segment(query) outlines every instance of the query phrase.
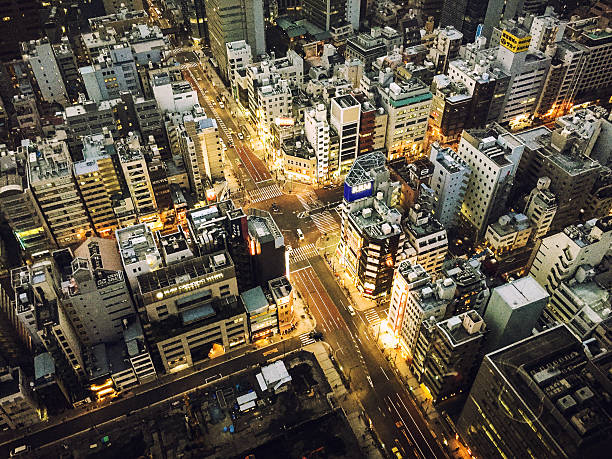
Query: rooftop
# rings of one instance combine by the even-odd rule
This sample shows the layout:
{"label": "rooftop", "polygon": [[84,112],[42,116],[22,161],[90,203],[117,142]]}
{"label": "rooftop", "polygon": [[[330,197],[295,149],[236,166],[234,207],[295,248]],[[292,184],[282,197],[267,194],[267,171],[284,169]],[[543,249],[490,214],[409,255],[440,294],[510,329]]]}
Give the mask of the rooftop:
{"label": "rooftop", "polygon": [[20,374],[18,368],[10,369],[5,367],[4,369],[0,369],[0,400],[4,399],[3,398],[11,396],[20,392],[19,381]]}
{"label": "rooftop", "polygon": [[549,296],[545,289],[532,277],[529,275],[522,278],[517,279],[509,283],[499,286],[494,289],[504,301],[509,306],[513,309],[517,309],[537,301],[545,301]]}
{"label": "rooftop", "polygon": [[248,229],[249,235],[253,238],[257,239],[260,243],[265,243],[274,241],[276,249],[285,244],[284,243],[284,238],[282,233],[276,224],[273,218],[269,212],[264,211],[257,209],[249,209],[249,213],[247,217]]}
{"label": "rooftop", "polygon": [[[612,422],[610,407],[611,394],[609,390],[609,384],[601,384],[609,379],[598,362],[589,361],[583,345],[565,325],[560,325],[491,353],[485,357],[513,389],[519,402],[527,406],[530,417],[537,416],[537,421],[569,456],[574,456],[577,450],[585,453],[591,447],[604,448],[612,434]],[[609,358],[602,361],[609,363]]]}
{"label": "rooftop", "polygon": [[449,343],[453,346],[458,346],[472,340],[478,339],[484,336],[485,328],[483,320],[476,311],[472,310],[450,318],[437,323],[437,327],[443,332],[443,335],[447,337]]}
{"label": "rooftop", "polygon": [[532,225],[527,217],[527,216],[521,213],[516,213],[510,212],[510,213],[499,218],[498,221],[491,223],[489,226],[496,234],[502,237],[511,234],[526,230]]}
{"label": "rooftop", "polygon": [[152,233],[146,224],[139,224],[132,226],[116,230],[116,237],[120,251],[122,260],[125,266],[142,261],[148,260],[159,259],[160,255]]}
{"label": "rooftop", "polygon": [[269,306],[269,302],[264,293],[262,288],[259,286],[243,292],[240,296],[247,312],[250,314],[254,314],[260,311],[260,310]]}
{"label": "rooftop", "polygon": [[345,179],[345,183],[351,187],[371,182],[378,173],[387,171],[386,164],[386,156],[381,152],[373,152],[368,154],[358,157],[354,162],[350,170]]}

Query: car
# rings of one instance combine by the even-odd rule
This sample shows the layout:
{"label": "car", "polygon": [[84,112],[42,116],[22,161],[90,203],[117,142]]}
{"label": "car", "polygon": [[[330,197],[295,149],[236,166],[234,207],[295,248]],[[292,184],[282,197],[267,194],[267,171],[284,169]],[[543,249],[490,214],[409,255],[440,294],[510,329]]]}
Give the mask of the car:
{"label": "car", "polygon": [[392,450],[392,451],[395,455],[397,459],[402,459],[402,456],[397,447],[393,447]]}
{"label": "car", "polygon": [[302,241],[304,240],[304,234],[301,229],[298,228],[296,231],[297,235],[299,240]]}
{"label": "car", "polygon": [[355,316],[356,314],[356,313],[352,305],[348,305],[347,308],[348,310],[351,315],[351,316]]}
{"label": "car", "polygon": [[12,449],[9,453],[9,457],[14,457],[24,455],[30,452],[32,448],[28,445],[22,445]]}
{"label": "car", "polygon": [[400,429],[403,427],[403,423],[401,421],[397,421],[399,422],[396,422],[396,426],[399,430]]}
{"label": "car", "polygon": [[244,140],[244,136],[240,131],[237,135],[240,140]]}
{"label": "car", "polygon": [[219,108],[224,109],[225,107],[224,103],[223,102],[219,102]]}

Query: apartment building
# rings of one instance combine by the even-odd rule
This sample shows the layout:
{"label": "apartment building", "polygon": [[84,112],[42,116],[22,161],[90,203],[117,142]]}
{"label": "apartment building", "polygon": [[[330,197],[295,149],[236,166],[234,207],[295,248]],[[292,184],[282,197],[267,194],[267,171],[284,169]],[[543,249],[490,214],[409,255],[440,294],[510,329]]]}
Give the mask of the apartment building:
{"label": "apartment building", "polygon": [[231,88],[234,88],[234,84],[235,72],[244,69],[252,63],[252,57],[251,46],[244,40],[238,40],[238,41],[226,43],[227,67],[227,77]]}
{"label": "apartment building", "polygon": [[357,157],[358,149],[361,106],[354,96],[347,94],[332,99],[330,109],[330,124],[338,134],[339,140],[339,169],[341,174],[346,173],[351,167]]}
{"label": "apartment building", "polygon": [[331,175],[337,170],[337,158],[330,158],[330,127],[327,118],[327,111],[324,104],[318,104],[313,108],[304,111],[304,130],[306,138],[312,147],[316,158],[316,179],[318,183],[323,183],[330,179]]}
{"label": "apartment building", "polygon": [[122,91],[129,91],[135,95],[142,95],[142,90],[136,66],[135,58],[131,49],[128,45],[121,47],[115,47],[109,51],[103,50],[100,55],[95,60],[92,65],[79,68],[89,100],[90,99],[96,102],[104,100],[114,99],[119,97]]}

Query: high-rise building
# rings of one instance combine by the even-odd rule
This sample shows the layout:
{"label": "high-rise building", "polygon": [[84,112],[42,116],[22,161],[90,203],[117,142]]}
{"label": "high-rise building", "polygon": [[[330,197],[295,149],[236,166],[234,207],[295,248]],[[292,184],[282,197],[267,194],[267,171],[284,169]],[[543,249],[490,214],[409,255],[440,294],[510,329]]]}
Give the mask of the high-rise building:
{"label": "high-rise building", "polygon": [[469,93],[468,89],[462,82],[455,82],[442,73],[434,77],[431,88],[433,94],[432,105],[429,119],[430,139],[446,143],[450,143],[458,140],[464,128],[472,126],[467,125],[472,106],[472,98]]}
{"label": "high-rise building", "polygon": [[446,73],[449,62],[458,57],[460,46],[463,38],[463,34],[450,25],[444,28],[439,28],[434,31],[431,46],[429,46],[429,50],[428,59],[434,64],[436,73],[442,74]]}
{"label": "high-rise building", "polygon": [[102,236],[108,236],[119,226],[113,207],[112,197],[121,192],[119,177],[112,156],[116,155],[112,137],[108,131],[101,134],[83,137],[83,160],[78,162],[74,163],[74,176],[84,204],[93,225],[95,233]]}
{"label": "high-rise building", "polygon": [[247,314],[249,325],[250,338],[252,342],[278,334],[279,330],[278,323],[278,317],[276,305],[264,292],[261,285],[240,293],[240,299],[243,304]]}
{"label": "high-rise building", "polygon": [[230,87],[234,88],[234,84],[235,72],[245,68],[252,63],[252,57],[251,46],[244,40],[240,40],[238,41],[226,43],[227,67],[227,76]]}
{"label": "high-rise building", "polygon": [[611,394],[605,375],[608,371],[609,351],[591,358],[583,344],[566,326],[562,325],[514,343],[485,356],[457,424],[458,432],[476,457],[570,457],[583,456],[588,457],[607,456],[612,423],[606,407]]}
{"label": "high-rise building", "polygon": [[65,265],[58,267],[63,274],[62,285],[62,302],[80,341],[85,347],[101,343],[119,341],[123,336],[123,319],[134,315],[135,311],[124,275],[115,240],[90,237],[74,250],[74,256],[66,249],[54,253],[54,260]]}
{"label": "high-rise building", "polygon": [[[493,29],[498,26],[503,20],[510,20],[528,13],[538,15],[543,14],[547,4],[547,0],[513,0],[509,1],[499,0],[490,0],[486,8],[486,13],[484,20],[482,34],[489,40],[491,40]],[[492,41],[491,44],[496,47],[498,43]]]}
{"label": "high-rise building", "polygon": [[533,258],[529,274],[550,292],[557,288],[562,281],[568,281],[573,278],[580,266],[586,265],[595,266],[599,264],[612,243],[612,215],[598,220],[591,220],[582,225],[572,225],[567,227],[561,232],[548,236],[541,240]]}
{"label": "high-rise building", "polygon": [[365,296],[375,298],[386,295],[390,290],[393,277],[394,266],[399,262],[404,246],[405,233],[401,227],[401,214],[394,206],[398,203],[399,187],[390,182],[390,173],[385,164],[385,156],[380,152],[375,152],[357,158],[346,177],[344,185],[344,198],[342,206],[342,219],[341,234],[338,250],[340,262],[345,269],[350,279]]}
{"label": "high-rise building", "polygon": [[464,42],[471,42],[476,36],[478,25],[484,22],[485,15],[487,8],[487,3],[480,0],[444,0],[442,8],[440,24],[441,27],[452,26],[457,30],[462,33]]}
{"label": "high-rise building", "polygon": [[471,170],[464,201],[461,210],[461,215],[476,232],[478,237],[483,235],[490,220],[498,217],[503,210],[524,148],[523,144],[513,135],[498,125],[494,124],[485,129],[471,129],[463,131],[457,154],[468,166]]}
{"label": "high-rise building", "polygon": [[478,369],[481,359],[481,351],[484,341],[486,328],[483,320],[476,311],[471,310],[462,314],[440,321],[430,319],[423,322],[417,342],[411,366],[413,373],[419,382],[425,385],[431,394],[433,403],[438,403],[457,396],[470,387]]}
{"label": "high-rise building", "polygon": [[68,99],[67,92],[62,75],[55,55],[54,46],[46,39],[22,43],[23,55],[23,59],[28,63],[30,71],[32,72],[39,88],[43,100],[49,103],[58,103],[62,105],[68,105]]}
{"label": "high-rise building", "polygon": [[338,135],[339,139],[339,167],[340,173],[348,171],[351,167],[357,157],[358,149],[360,114],[361,106],[354,96],[348,94],[336,97],[331,100],[330,115],[330,125],[334,128]]}
{"label": "high-rise building", "polygon": [[493,289],[483,317],[488,328],[486,347],[487,351],[493,351],[504,347],[530,336],[542,311],[548,302],[549,296],[547,292],[533,277],[529,275]]}
{"label": "high-rise building", "polygon": [[388,115],[386,139],[386,148],[388,152],[389,159],[394,159],[406,155],[411,161],[423,155],[424,144],[428,123],[428,119],[432,101],[432,95],[427,86],[418,79],[411,79],[400,83],[391,83],[388,88],[378,88],[381,99],[381,103]]}
{"label": "high-rise building", "polygon": [[363,63],[365,70],[369,71],[372,65],[377,59],[386,55],[402,45],[402,36],[396,30],[391,27],[380,28],[374,26],[369,33],[360,33],[353,37],[348,38],[345,52],[345,56],[347,60],[357,59]]}
{"label": "high-rise building", "polygon": [[434,168],[430,183],[431,188],[434,192],[435,200],[433,212],[436,219],[446,228],[450,228],[454,226],[459,216],[468,181],[471,171],[465,162],[457,156],[456,152],[450,148],[442,148],[436,143],[431,147],[430,158]]}
{"label": "high-rise building", "polygon": [[454,282],[456,286],[455,296],[447,307],[446,318],[462,314],[472,309],[479,313],[482,317],[490,294],[486,276],[480,269],[480,262],[475,259],[452,258],[443,262],[442,275],[446,278],[451,278]]}
{"label": "high-rise building", "polygon": [[[312,147],[316,158],[316,179],[320,184],[330,179],[332,173],[337,169],[337,158],[330,158],[330,128],[327,119],[327,111],[324,104],[317,104],[316,107],[304,111],[304,129],[306,138]],[[336,163],[336,169],[332,168]]]}
{"label": "high-rise building", "polygon": [[219,66],[221,78],[226,79],[228,74],[227,65],[226,44],[241,40],[245,40],[252,50],[254,55],[259,56],[266,52],[264,20],[263,15],[263,0],[205,0],[207,19],[207,24],[211,49],[213,57]]}
{"label": "high-rise building", "polygon": [[[335,27],[339,26],[345,23],[347,15],[346,14],[347,0],[303,0],[302,5],[302,13],[303,17],[316,26],[320,28],[324,31],[328,31]],[[356,0],[348,0],[352,2]]]}
{"label": "high-rise building", "polygon": [[255,284],[262,286],[266,286],[269,281],[285,275],[288,271],[286,263],[284,236],[269,212],[264,211],[253,208],[249,210],[247,217],[248,237],[248,244]]}
{"label": "high-rise building", "polygon": [[11,430],[27,428],[42,421],[38,413],[40,408],[35,400],[25,374],[20,367],[13,368],[5,366],[3,361],[0,370],[0,386],[2,390],[0,392],[0,428],[3,430]]}
{"label": "high-rise building", "polygon": [[527,197],[527,202],[523,213],[528,217],[534,229],[532,236],[532,240],[540,240],[547,234],[549,230],[557,210],[557,203],[555,195],[549,191],[550,183],[550,178],[546,177],[541,177],[538,181],[536,186]]}
{"label": "high-rise building", "polygon": [[55,137],[43,139],[38,139],[34,142],[23,140],[19,151],[27,157],[27,172],[31,190],[51,233],[61,248],[84,239],[87,234],[93,231],[85,205],[79,192],[79,188],[73,172],[73,165],[68,150],[65,131],[57,131]]}
{"label": "high-rise building", "polygon": [[98,56],[92,65],[83,67],[79,69],[89,99],[98,102],[105,100],[114,99],[119,97],[122,91],[129,91],[136,95],[142,94],[142,90],[134,56],[130,47],[126,46],[116,46],[109,51],[105,50]]}
{"label": "high-rise building", "polygon": [[3,150],[0,154],[0,211],[14,234],[22,249],[30,254],[54,248],[55,242],[53,236],[50,231],[37,203],[32,194],[27,173],[27,159],[25,155]]}

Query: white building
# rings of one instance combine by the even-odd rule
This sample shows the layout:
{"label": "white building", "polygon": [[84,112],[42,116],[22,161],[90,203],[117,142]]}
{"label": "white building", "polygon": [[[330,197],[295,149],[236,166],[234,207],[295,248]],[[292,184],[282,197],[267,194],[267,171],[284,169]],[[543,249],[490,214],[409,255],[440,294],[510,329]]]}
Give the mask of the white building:
{"label": "white building", "polygon": [[266,84],[258,87],[255,96],[255,102],[256,118],[262,128],[268,131],[275,120],[280,119],[291,118],[293,111],[293,96],[287,80],[281,79],[279,75],[273,74]]}
{"label": "white building", "polygon": [[586,265],[593,267],[599,264],[611,247],[612,241],[612,216],[608,216],[598,220],[592,220],[582,225],[566,227],[563,231],[547,237],[541,240],[530,269],[530,275],[550,292],[554,291],[562,282],[571,279],[576,273],[579,267]]}
{"label": "white building", "polygon": [[68,100],[66,88],[56,59],[52,45],[45,39],[22,43],[23,51],[23,59],[27,61],[40,89],[43,99],[48,103],[56,102],[64,106],[68,104]]}
{"label": "white building", "polygon": [[111,99],[119,98],[122,91],[129,91],[134,95],[140,95],[142,92],[138,73],[134,56],[130,47],[126,46],[121,47],[117,46],[109,51],[103,51],[94,62],[92,65],[79,68],[87,94],[91,100],[98,102]]}
{"label": "white building", "polygon": [[534,229],[526,215],[519,213],[510,213],[499,217],[498,221],[491,223],[487,228],[485,239],[491,248],[497,253],[509,252],[525,246],[529,241]]}
{"label": "white building", "polygon": [[329,124],[327,121],[327,111],[324,104],[317,104],[317,107],[306,110],[304,114],[304,125],[305,135],[308,141],[314,149],[317,163],[316,168],[316,173],[317,181],[320,183],[328,179],[331,172],[329,169],[330,161],[329,155],[330,151],[330,139]]}
{"label": "white building", "polygon": [[468,166],[462,159],[458,157],[455,151],[450,148],[441,148],[437,143],[431,146],[430,159],[434,167],[433,174],[430,180],[430,185],[435,195],[434,214],[435,218],[446,228],[452,227],[456,222],[460,212],[468,181],[471,172]]}
{"label": "white building", "polygon": [[538,240],[545,236],[548,232],[557,210],[557,206],[556,199],[553,193],[549,191],[550,182],[550,178],[546,177],[542,177],[538,179],[537,186],[529,194],[525,208],[524,213],[529,219],[534,229],[532,236],[533,239]]}
{"label": "white building", "polygon": [[458,148],[457,156],[465,162],[471,170],[461,211],[462,216],[476,231],[478,235],[483,235],[490,218],[497,218],[496,212],[502,211],[524,148],[523,144],[514,136],[506,131],[498,125],[493,125],[485,129],[474,129],[464,130]]}
{"label": "white building", "polygon": [[357,157],[358,147],[361,108],[361,104],[350,94],[332,98],[331,104],[330,123],[338,134],[339,140],[339,165],[340,173],[348,171]]}
{"label": "white building", "polygon": [[228,79],[232,88],[233,84],[235,73],[238,70],[244,69],[252,63],[252,57],[251,46],[243,40],[226,43],[227,67]]}
{"label": "white building", "polygon": [[391,83],[388,88],[378,87],[381,98],[381,103],[388,115],[386,139],[386,148],[388,152],[388,159],[395,159],[403,155],[411,159],[416,159],[422,155],[425,137],[427,130],[428,120],[433,96],[426,85],[416,78],[400,84]]}
{"label": "white building", "polygon": [[137,280],[138,276],[158,269],[162,263],[162,258],[158,249],[152,232],[146,224],[140,224],[116,230],[115,234],[123,267],[133,292],[138,285]]}
{"label": "white building", "polygon": [[153,78],[151,84],[154,97],[159,107],[162,112],[172,112],[181,113],[192,110],[194,106],[199,103],[197,95],[197,91],[193,89],[187,81],[173,81],[169,73],[158,73]]}

